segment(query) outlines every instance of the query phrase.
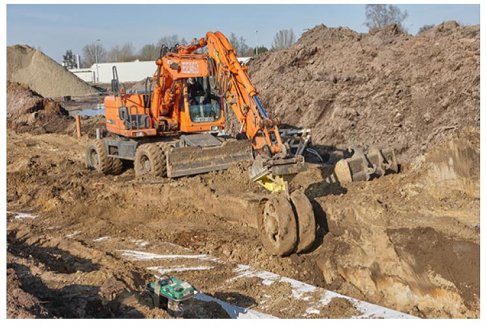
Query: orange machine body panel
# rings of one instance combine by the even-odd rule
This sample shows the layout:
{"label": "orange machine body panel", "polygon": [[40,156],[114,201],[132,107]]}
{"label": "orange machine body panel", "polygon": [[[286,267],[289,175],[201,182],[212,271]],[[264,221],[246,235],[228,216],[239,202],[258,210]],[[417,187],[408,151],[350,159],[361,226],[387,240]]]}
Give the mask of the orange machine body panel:
{"label": "orange machine body panel", "polygon": [[[208,32],[205,37],[189,45],[178,46],[175,52],[161,52],[161,57],[155,61],[156,71],[150,84],[151,89],[143,94],[129,94],[122,92],[105,99],[105,106],[108,130],[113,133],[131,138],[151,136],[165,136],[183,133],[214,132],[225,128],[225,110],[231,110],[240,124],[240,132],[246,134],[254,149],[260,153],[264,150],[273,154],[281,153],[284,157],[287,151],[281,139],[278,120],[270,118],[258,98],[258,93],[248,76],[246,67],[241,66],[236,55],[236,51],[225,36],[219,32]],[[198,49],[207,48],[207,53],[197,53]],[[216,93],[212,86],[218,88]]]}
{"label": "orange machine body panel", "polygon": [[209,85],[208,58],[206,54],[193,54],[189,55],[171,53],[156,61],[157,68],[152,81],[154,86],[150,96],[143,93],[128,94],[122,89],[118,96],[106,96],[104,102],[107,131],[130,138],[140,138],[150,136],[161,136],[174,135],[180,133],[191,133],[216,131],[224,129],[225,124],[224,105],[224,97],[219,97],[206,87],[206,91],[211,93],[212,98],[204,103],[195,102],[191,97],[190,86],[187,82],[189,78],[200,84]]}

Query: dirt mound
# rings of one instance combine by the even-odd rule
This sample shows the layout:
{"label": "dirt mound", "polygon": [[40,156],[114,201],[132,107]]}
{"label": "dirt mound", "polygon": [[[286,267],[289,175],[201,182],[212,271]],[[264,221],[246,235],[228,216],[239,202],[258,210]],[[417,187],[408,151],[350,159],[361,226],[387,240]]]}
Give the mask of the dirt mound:
{"label": "dirt mound", "polygon": [[45,98],[20,84],[7,81],[7,124],[9,128],[19,133],[26,132],[37,134],[42,133],[60,133],[64,132],[71,126],[73,119],[65,109],[57,102],[49,98]]}
{"label": "dirt mound", "polygon": [[365,147],[372,145],[395,148],[401,161],[410,161],[453,130],[466,126],[479,126],[479,26],[460,26],[454,22],[445,22],[417,36],[407,35],[394,26],[364,34],[357,33],[347,28],[330,28],[320,25],[304,33],[297,43],[288,49],[263,54],[251,62],[249,72],[252,80],[258,88],[263,103],[271,113],[290,125],[313,128],[313,144],[346,147],[354,145]]}
{"label": "dirt mound", "polygon": [[26,45],[16,45],[7,47],[7,80],[22,83],[41,95],[45,97],[80,96],[86,96],[98,93],[96,89],[92,87],[41,52]]}
{"label": "dirt mound", "polygon": [[466,128],[460,130],[444,140],[440,145],[434,147],[423,156],[414,161],[411,168],[420,178],[427,188],[427,191],[438,199],[442,198],[444,193],[444,189],[478,199],[480,198],[479,186],[480,176],[480,157],[479,130],[475,128]]}
{"label": "dirt mound", "polygon": [[412,168],[400,175],[391,176],[371,182],[363,182],[350,185],[343,196],[328,196],[316,199],[326,213],[329,231],[324,240],[325,245],[320,248],[317,261],[328,287],[348,294],[357,290],[371,300],[386,302],[388,306],[422,316],[478,317],[479,301],[479,129],[465,129],[455,133],[431,149],[427,155],[420,157],[412,164]]}

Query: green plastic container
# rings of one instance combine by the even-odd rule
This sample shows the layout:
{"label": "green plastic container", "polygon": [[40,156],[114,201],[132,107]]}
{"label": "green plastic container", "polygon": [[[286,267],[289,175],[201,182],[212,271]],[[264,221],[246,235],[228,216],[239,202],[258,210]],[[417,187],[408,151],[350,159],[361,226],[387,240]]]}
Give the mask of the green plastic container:
{"label": "green plastic container", "polygon": [[158,294],[170,300],[175,301],[183,301],[188,299],[194,296],[195,292],[195,288],[190,284],[175,277],[171,276],[163,276],[156,281],[147,284],[147,290],[151,293],[157,295],[156,291],[158,290]]}

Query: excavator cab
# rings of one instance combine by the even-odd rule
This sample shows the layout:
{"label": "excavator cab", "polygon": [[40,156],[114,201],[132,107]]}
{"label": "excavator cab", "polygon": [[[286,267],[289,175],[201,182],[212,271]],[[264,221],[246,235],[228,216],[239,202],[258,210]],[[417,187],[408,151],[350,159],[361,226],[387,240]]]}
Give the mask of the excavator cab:
{"label": "excavator cab", "polygon": [[191,77],[182,80],[183,89],[180,104],[180,110],[181,114],[180,121],[180,128],[181,132],[189,133],[198,132],[206,132],[217,133],[223,130],[225,125],[224,107],[223,100],[215,91],[211,89],[209,81],[210,77],[205,76]]}
{"label": "excavator cab", "polygon": [[223,113],[222,99],[217,95],[212,92],[209,81],[209,77],[199,77],[195,78],[187,78],[187,85],[188,93],[187,91],[190,118],[193,123],[209,122],[215,122],[219,120]]}

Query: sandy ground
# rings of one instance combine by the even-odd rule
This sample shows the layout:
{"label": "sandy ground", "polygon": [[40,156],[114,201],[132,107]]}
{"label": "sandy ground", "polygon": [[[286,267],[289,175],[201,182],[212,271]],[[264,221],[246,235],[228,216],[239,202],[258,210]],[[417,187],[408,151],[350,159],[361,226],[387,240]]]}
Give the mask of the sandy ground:
{"label": "sandy ground", "polygon": [[[84,169],[84,148],[88,138],[76,139],[68,135],[48,134],[8,133],[7,149],[8,253],[8,316],[13,317],[122,317],[171,318],[165,312],[151,308],[149,299],[142,289],[156,274],[168,271],[189,281],[206,294],[245,309],[278,317],[318,317],[345,318],[362,314],[348,298],[321,300],[327,290],[420,317],[479,317],[479,131],[473,128],[461,130],[404,168],[403,173],[364,183],[355,183],[345,188],[325,182],[325,172],[315,166],[294,178],[291,188],[303,187],[312,201],[319,226],[318,242],[308,253],[279,259],[266,254],[259,241],[257,231],[251,225],[251,202],[266,193],[247,180],[244,164],[227,171],[173,180],[136,180],[131,169],[118,176],[104,176]],[[200,298],[184,317],[231,318],[219,304]],[[314,286],[318,289],[303,294],[310,301],[293,298],[295,287],[285,282],[276,282],[273,276],[248,273],[248,269],[269,272]],[[149,253],[209,257],[194,264],[193,258],[143,260],[127,250]],[[288,300],[294,300],[290,310]]]}

